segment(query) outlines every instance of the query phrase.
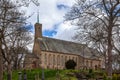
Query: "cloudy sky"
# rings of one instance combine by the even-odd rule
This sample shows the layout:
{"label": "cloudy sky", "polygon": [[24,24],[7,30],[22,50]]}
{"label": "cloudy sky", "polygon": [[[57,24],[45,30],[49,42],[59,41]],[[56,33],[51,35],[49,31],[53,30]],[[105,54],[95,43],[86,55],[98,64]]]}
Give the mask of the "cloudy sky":
{"label": "cloudy sky", "polygon": [[[43,27],[43,35],[48,37],[59,38],[57,39],[71,40],[71,38],[74,34],[75,33],[74,28],[76,27],[71,26],[70,23],[66,22],[64,22],[64,17],[65,13],[69,11],[71,6],[74,4],[75,0],[48,0],[50,1],[46,0],[38,0],[40,4],[40,6],[38,7],[34,4],[31,2],[29,6],[23,9],[26,11],[26,15],[32,15],[32,16],[29,20],[28,18],[28,23],[29,21],[32,25],[33,27],[34,25],[37,21],[37,13],[39,9],[39,22],[43,25],[42,29]],[[32,28],[33,32],[34,34],[34,28]]]}
{"label": "cloudy sky", "polygon": [[[42,25],[42,30],[43,36],[44,36],[60,39],[69,41],[73,41],[72,37],[73,37],[76,31],[75,30],[76,27],[72,25],[68,22],[63,21],[66,19],[64,19],[65,13],[67,13],[75,2],[75,0],[38,0],[39,3],[40,3],[40,6],[36,6],[35,4],[31,2],[28,7],[23,7],[21,10],[25,11],[27,17],[28,16],[33,15],[26,21],[31,24],[27,26],[31,26],[30,28],[32,32],[32,36],[34,36],[34,25],[37,21],[37,14],[39,10],[39,21]],[[29,45],[29,49],[32,50],[33,44],[33,43]],[[30,0],[32,1],[37,1],[37,0]],[[22,1],[20,0],[14,0],[17,1]],[[29,1],[31,1],[29,0],[27,0]]]}

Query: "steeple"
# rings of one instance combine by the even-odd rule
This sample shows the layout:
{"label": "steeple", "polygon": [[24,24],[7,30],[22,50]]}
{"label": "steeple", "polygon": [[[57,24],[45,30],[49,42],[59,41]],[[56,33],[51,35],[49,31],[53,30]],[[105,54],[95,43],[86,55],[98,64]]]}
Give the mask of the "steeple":
{"label": "steeple", "polygon": [[39,11],[38,9],[37,16],[37,23],[39,23]]}
{"label": "steeple", "polygon": [[[37,18],[36,16],[37,20],[37,21],[34,26],[35,31],[34,42],[33,53],[37,54],[38,58],[41,52],[40,45],[40,38],[42,41],[42,24],[39,23],[39,13],[37,13]],[[39,61],[41,61],[40,59]],[[38,61],[38,63],[39,63],[39,62]]]}
{"label": "steeple", "polygon": [[36,21],[34,28],[35,26],[35,39],[42,38],[42,24],[39,23],[39,9],[37,12],[37,17],[36,15],[37,19],[37,23]]}

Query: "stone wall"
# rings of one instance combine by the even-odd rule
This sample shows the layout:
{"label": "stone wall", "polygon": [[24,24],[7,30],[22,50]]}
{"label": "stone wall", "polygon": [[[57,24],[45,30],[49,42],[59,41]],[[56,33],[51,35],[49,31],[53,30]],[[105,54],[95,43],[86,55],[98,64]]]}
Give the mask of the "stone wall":
{"label": "stone wall", "polygon": [[71,59],[75,61],[77,64],[76,69],[78,69],[79,63],[79,56],[77,55],[70,54],[72,55],[63,53],[50,52],[42,51],[41,58],[41,63],[42,61],[41,66],[42,67],[46,69],[49,69],[47,68],[52,69],[65,69],[65,62]]}
{"label": "stone wall", "polygon": [[31,58],[27,58],[25,62],[25,68],[30,69],[34,68],[38,68],[39,66],[39,68],[50,69],[65,69],[65,62],[71,59],[75,61],[77,65],[76,68],[77,69],[95,69],[96,65],[98,67],[96,68],[101,68],[102,64],[101,65],[101,60],[92,59],[84,58],[79,55],[73,54],[63,53],[51,52],[43,51],[39,54],[38,58],[39,56],[39,59]]}
{"label": "stone wall", "polygon": [[[92,59],[84,58],[84,62],[83,60],[82,62],[83,58],[79,55],[72,54],[62,53],[50,52],[42,51],[41,54],[40,58],[41,60],[40,66],[46,69],[65,69],[65,62],[71,59],[75,61],[77,64],[76,69],[81,69],[81,68],[85,66],[87,69],[92,69],[90,68],[95,69],[95,66],[100,67],[101,65],[101,61],[100,60]],[[83,65],[84,63],[84,66]]]}

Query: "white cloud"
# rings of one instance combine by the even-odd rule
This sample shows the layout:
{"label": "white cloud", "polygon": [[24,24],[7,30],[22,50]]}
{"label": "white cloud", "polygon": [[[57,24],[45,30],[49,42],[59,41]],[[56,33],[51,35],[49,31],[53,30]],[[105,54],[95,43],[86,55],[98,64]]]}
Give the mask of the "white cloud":
{"label": "white cloud", "polygon": [[34,43],[34,35],[31,31],[29,34],[31,36],[33,36],[32,39],[32,40],[31,44],[27,45],[28,51],[29,49],[31,53],[33,48]]}
{"label": "white cloud", "polygon": [[57,34],[53,36],[55,38],[64,40],[73,41],[72,37],[76,34],[76,30],[77,26],[74,26],[69,23],[71,22],[64,22],[66,23],[62,23],[62,24],[58,26],[60,27],[56,30],[57,32]]}
{"label": "white cloud", "polygon": [[[43,30],[52,30],[56,29],[54,28],[55,26],[53,25],[60,23],[61,23],[60,25],[58,25],[56,30],[57,32],[58,33],[53,36],[55,38],[67,40],[73,40],[70,38],[74,35],[75,31],[74,29],[76,28],[72,26],[68,23],[62,23],[60,22],[63,22],[64,18],[63,17],[67,11],[69,9],[58,9],[57,6],[58,5],[60,4],[61,6],[61,4],[66,6],[69,7],[70,7],[74,4],[75,0],[39,0],[40,4],[40,5],[38,8],[35,4],[31,3],[30,3],[29,7],[23,9],[26,11],[26,15],[30,15],[33,14],[31,18],[28,19],[28,22],[30,22],[34,25],[37,21],[37,10],[39,10],[39,16],[40,14],[39,18],[39,22],[42,23],[43,27]],[[32,45],[29,46],[32,47]]]}
{"label": "white cloud", "polygon": [[40,23],[44,24],[43,25],[43,30],[47,29],[51,29],[52,30],[53,29],[53,25],[57,23],[61,22],[65,19],[63,17],[66,12],[65,8],[64,10],[60,10],[57,8],[57,4],[61,4],[71,7],[69,6],[73,6],[72,5],[74,1],[75,0],[49,0],[51,1],[45,0],[39,0],[40,4],[40,5],[38,8],[35,4],[31,3],[30,3],[29,7],[25,8],[24,8],[26,12],[27,16],[28,15],[34,14],[33,15],[30,19],[27,20],[33,24],[35,24],[37,21],[37,17],[36,19],[37,15],[37,10],[39,10],[40,16],[39,20],[40,18]]}
{"label": "white cloud", "polygon": [[63,4],[69,6],[70,8],[73,4],[74,2],[75,4],[75,0],[57,0],[57,3]]}

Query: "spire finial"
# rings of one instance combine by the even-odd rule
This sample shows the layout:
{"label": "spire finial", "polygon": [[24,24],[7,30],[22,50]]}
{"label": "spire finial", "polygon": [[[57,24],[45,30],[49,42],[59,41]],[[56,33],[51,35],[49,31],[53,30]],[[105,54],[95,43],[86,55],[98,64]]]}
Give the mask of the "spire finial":
{"label": "spire finial", "polygon": [[37,7],[37,23],[39,23],[39,10],[40,4],[36,5]]}
{"label": "spire finial", "polygon": [[39,23],[39,11],[38,9],[37,16],[37,23]]}

